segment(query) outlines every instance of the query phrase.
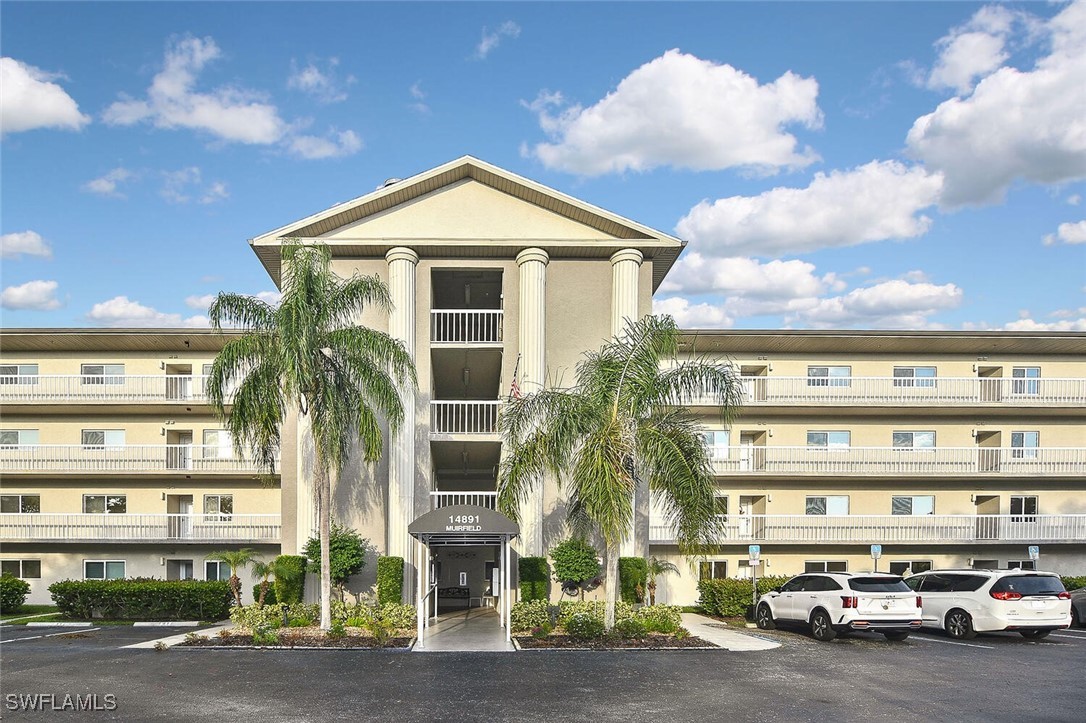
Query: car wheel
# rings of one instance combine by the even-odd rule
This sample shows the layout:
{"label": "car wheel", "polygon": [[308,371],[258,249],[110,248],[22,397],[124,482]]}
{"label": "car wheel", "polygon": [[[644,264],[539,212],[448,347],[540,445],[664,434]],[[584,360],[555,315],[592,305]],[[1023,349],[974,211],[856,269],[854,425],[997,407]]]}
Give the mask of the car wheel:
{"label": "car wheel", "polygon": [[759,628],[765,630],[772,630],[776,628],[776,623],[772,615],[772,611],[768,604],[763,603],[757,608],[756,619],[756,623]]}
{"label": "car wheel", "polygon": [[1071,623],[1072,627],[1081,627],[1085,624],[1077,608],[1072,605],[1071,610],[1072,621]]}
{"label": "car wheel", "polygon": [[827,613],[821,610],[817,610],[813,615],[811,621],[811,632],[813,637],[817,640],[825,642],[830,641],[836,638],[837,634],[833,627],[830,619]]}
{"label": "car wheel", "polygon": [[947,616],[945,622],[945,628],[950,637],[957,639],[971,639],[976,637],[976,632],[973,627],[973,622],[971,616],[963,610],[956,610],[951,611]]}
{"label": "car wheel", "polygon": [[1026,631],[1019,631],[1022,636],[1028,639],[1042,639],[1046,637],[1050,634],[1051,630],[1024,630]]}
{"label": "car wheel", "polygon": [[887,640],[892,641],[900,641],[904,640],[908,638],[910,633],[909,631],[892,631],[883,633]]}

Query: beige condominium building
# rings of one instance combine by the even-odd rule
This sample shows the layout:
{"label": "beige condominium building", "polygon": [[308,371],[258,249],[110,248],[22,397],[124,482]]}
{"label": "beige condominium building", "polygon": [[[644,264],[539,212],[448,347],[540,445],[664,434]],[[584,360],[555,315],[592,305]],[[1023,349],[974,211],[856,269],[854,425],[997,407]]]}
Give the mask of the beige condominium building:
{"label": "beige condominium building", "polygon": [[[745,405],[728,429],[712,408],[693,401],[711,445],[724,532],[719,553],[700,560],[681,560],[671,531],[643,496],[624,553],[674,559],[681,572],[661,579],[660,598],[671,603],[693,603],[698,576],[748,576],[748,545],[761,546],[761,574],[792,574],[814,569],[871,569],[870,545],[882,545],[880,568],[898,572],[948,566],[1000,567],[1031,564],[1028,546],[1039,546],[1041,568],[1086,574],[1086,335],[1073,333],[689,330],[684,353],[730,361],[743,378]],[[254,238],[249,242],[274,282],[280,283],[280,248],[290,239],[328,244],[337,274],[377,274],[389,284],[395,306],[390,315],[369,310],[359,321],[404,341],[418,369],[418,387],[403,394],[413,422],[391,437],[378,465],[347,464],[333,494],[333,518],[360,531],[379,552],[409,560],[407,596],[432,586],[473,604],[488,602],[501,585],[503,537],[485,529],[424,536],[429,566],[418,533],[431,510],[493,508],[502,444],[495,425],[514,378],[522,393],[571,382],[578,359],[651,309],[652,296],[685,246],[683,241],[470,157],[464,157]],[[287,419],[278,473],[269,484],[246,459],[239,459],[204,398],[203,373],[224,339],[208,330],[6,330],[0,336],[0,494],[0,552],[3,568],[31,580],[33,602],[48,601],[47,585],[55,579],[135,576],[216,578],[227,572],[203,558],[214,549],[250,546],[266,556],[298,552],[315,529],[306,428]],[[541,555],[566,535],[561,492],[553,479],[523,505],[513,547],[518,555]],[[373,565],[350,588],[361,593],[373,583]]]}

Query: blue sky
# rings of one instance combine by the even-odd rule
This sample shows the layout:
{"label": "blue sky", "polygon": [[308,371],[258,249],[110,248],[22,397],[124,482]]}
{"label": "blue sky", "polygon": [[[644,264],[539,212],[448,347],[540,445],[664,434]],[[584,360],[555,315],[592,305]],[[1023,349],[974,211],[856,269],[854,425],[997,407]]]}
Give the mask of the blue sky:
{"label": "blue sky", "polygon": [[274,296],[274,288],[245,242],[251,237],[369,191],[389,177],[406,177],[468,153],[689,241],[688,249],[655,298],[655,307],[690,327],[899,328],[1086,330],[1086,0],[1075,3],[547,3],[2,3],[2,47],[2,322],[5,327],[206,325],[207,296],[223,290]]}

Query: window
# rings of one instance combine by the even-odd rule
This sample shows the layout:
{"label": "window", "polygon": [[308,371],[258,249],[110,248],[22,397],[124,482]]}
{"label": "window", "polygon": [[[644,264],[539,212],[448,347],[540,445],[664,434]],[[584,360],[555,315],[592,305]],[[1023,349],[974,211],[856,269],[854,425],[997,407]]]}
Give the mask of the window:
{"label": "window", "polygon": [[810,576],[802,589],[806,592],[825,592],[839,590],[843,589],[841,585],[831,578],[820,576]]}
{"label": "window", "polygon": [[124,364],[81,364],[82,385],[117,385],[124,384],[125,367]]}
{"label": "window", "polygon": [[915,367],[894,367],[893,371],[894,387],[934,387],[936,384],[935,380],[936,376],[936,367],[930,366],[919,366]]}
{"label": "window", "polygon": [[23,447],[33,446],[38,444],[39,436],[38,430],[26,429],[10,430],[0,430],[0,448],[9,449]]}
{"label": "window", "polygon": [[892,496],[891,515],[930,515],[934,514],[934,496],[928,495],[923,496]]}
{"label": "window", "polygon": [[0,366],[0,385],[13,385],[17,384],[24,385],[36,385],[38,382],[38,364],[4,364]]}
{"label": "window", "polygon": [[122,429],[118,430],[82,430],[81,438],[81,442],[84,447],[93,448],[103,448],[116,449],[124,446],[125,442],[125,430]]}
{"label": "window", "polygon": [[13,494],[7,495],[0,495],[0,513],[40,513],[41,509],[40,504],[40,495],[35,494],[31,495]]}
{"label": "window", "polygon": [[859,592],[907,592],[910,588],[900,580],[889,579],[882,577],[854,577],[849,579],[848,583],[850,589]]}
{"label": "window", "polygon": [[894,431],[892,434],[892,440],[893,448],[897,450],[931,450],[935,448],[935,431]]}
{"label": "window", "polygon": [[1025,560],[1016,560],[1008,561],[1007,566],[1008,569],[1013,569],[1017,568],[1023,570],[1036,570],[1036,561],[1029,559]]}
{"label": "window", "polygon": [[911,560],[907,561],[891,561],[889,570],[891,574],[900,575],[909,575],[928,571],[932,569],[933,565],[931,560]]}
{"label": "window", "polygon": [[127,512],[126,495],[83,495],[83,512],[89,514],[124,514]]}
{"label": "window", "polygon": [[806,561],[804,573],[830,572],[847,572],[847,561]]}
{"label": "window", "polygon": [[84,579],[93,580],[123,579],[126,575],[126,562],[122,560],[84,560]]}
{"label": "window", "polygon": [[4,560],[0,562],[0,574],[9,574],[19,578],[28,579],[36,579],[41,577],[41,564],[40,560]]}
{"label": "window", "polygon": [[806,515],[845,515],[849,514],[849,496],[810,496],[806,497]]}
{"label": "window", "polygon": [[204,515],[219,515],[218,520],[224,522],[229,521],[233,511],[232,495],[204,495]]}
{"label": "window", "polygon": [[1039,380],[1041,375],[1039,367],[1014,367],[1012,370],[1012,393],[1018,395],[1038,395],[1040,392],[1040,382]]}
{"label": "window", "polygon": [[730,440],[730,435],[728,431],[724,430],[707,430],[702,433],[703,438],[708,449],[710,459],[714,460],[727,459]]}
{"label": "window", "polygon": [[1039,432],[1035,431],[1012,431],[1011,436],[1012,458],[1023,459],[1036,459],[1038,455],[1039,439]]}
{"label": "window", "polygon": [[231,572],[229,566],[225,563],[208,559],[205,563],[205,579],[209,581],[228,581],[231,576]]}
{"label": "window", "polygon": [[807,386],[816,386],[848,387],[851,383],[851,367],[847,366],[808,366]]}
{"label": "window", "polygon": [[795,592],[802,591],[810,578],[806,576],[799,576],[789,581],[780,587],[781,592]]}
{"label": "window", "polygon": [[225,430],[203,430],[203,458],[208,459],[229,459],[233,458],[233,444],[231,434]]}
{"label": "window", "polygon": [[850,445],[850,431],[807,431],[807,443],[808,447],[833,449],[847,449]]}
{"label": "window", "polygon": [[1038,511],[1038,496],[1023,496],[1017,495],[1010,498],[1010,513],[1012,516],[1012,522],[1035,522]]}

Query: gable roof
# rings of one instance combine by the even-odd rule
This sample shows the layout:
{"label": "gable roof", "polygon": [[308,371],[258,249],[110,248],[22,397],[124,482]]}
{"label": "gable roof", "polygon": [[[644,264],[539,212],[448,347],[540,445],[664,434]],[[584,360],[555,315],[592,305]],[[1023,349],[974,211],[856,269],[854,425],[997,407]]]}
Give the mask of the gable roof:
{"label": "gable roof", "polygon": [[[406,245],[425,250],[424,255],[432,257],[477,256],[513,256],[524,248],[542,247],[555,258],[606,258],[616,251],[626,248],[636,248],[653,261],[653,291],[657,288],[685,246],[684,241],[473,157],[465,156],[406,179],[390,183],[375,191],[257,236],[249,242],[263,265],[275,282],[280,283],[280,247],[286,239],[317,240],[327,244],[334,256],[382,256],[392,247]],[[376,242],[372,239],[321,238],[331,232],[465,180],[472,180],[601,232],[615,239],[592,239],[591,243],[559,239],[477,239],[488,243],[465,247],[464,240],[420,239],[388,239]]]}

